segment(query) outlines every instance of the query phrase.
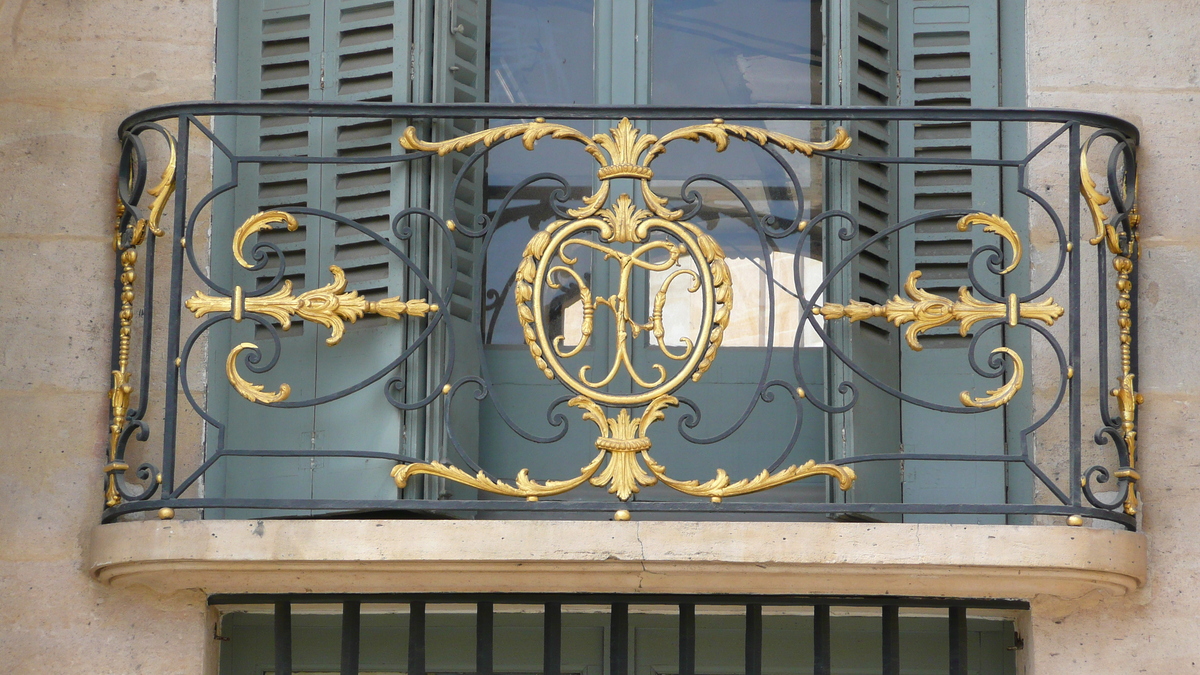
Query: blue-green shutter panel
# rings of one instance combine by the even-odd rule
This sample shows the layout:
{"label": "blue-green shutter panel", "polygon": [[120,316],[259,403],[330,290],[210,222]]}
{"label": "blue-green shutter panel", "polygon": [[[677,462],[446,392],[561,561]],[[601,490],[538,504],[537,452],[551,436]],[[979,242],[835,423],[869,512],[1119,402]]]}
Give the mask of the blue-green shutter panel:
{"label": "blue-green shutter panel", "polygon": [[[1000,104],[999,19],[995,0],[900,0],[900,105],[994,107]],[[901,267],[905,276],[914,269],[922,273],[918,286],[943,297],[957,298],[960,286],[973,290],[967,271],[971,252],[984,244],[996,244],[997,236],[983,232],[979,225],[964,233],[956,229],[957,216],[925,220],[905,230],[899,239]],[[947,165],[905,165],[900,169],[901,220],[942,209],[957,209],[1000,215],[1002,172],[996,168]],[[929,331],[921,338],[922,350],[901,349],[901,380],[905,391],[921,399],[956,406],[961,390],[970,389],[977,397],[998,386],[998,381],[977,376],[969,364],[970,337],[959,336],[957,324]],[[910,453],[1003,454],[1005,445],[1005,410],[966,415],[938,413],[906,402],[902,406],[904,452]],[[905,463],[904,498],[905,502],[1004,503],[1006,499],[1005,468],[1001,463],[913,462]],[[906,123],[900,123],[900,148],[902,155],[952,159],[995,159],[1000,157],[1000,130],[998,122]],[[1002,327],[989,331],[977,346],[980,361],[1005,341]],[[981,261],[974,272],[993,294],[1007,292]],[[955,522],[992,522],[995,517],[956,517]],[[947,521],[945,517],[909,516],[907,521]]]}
{"label": "blue-green shutter panel", "polygon": [[[237,14],[237,42],[225,44],[220,59],[235,66],[218,69],[229,82],[218,84],[241,100],[327,100],[405,102],[410,99],[408,38],[412,31],[412,9],[409,1],[380,0],[278,0],[274,2],[227,2],[219,10]],[[398,243],[390,231],[390,216],[410,200],[407,168],[391,165],[244,164],[240,165],[232,208],[217,223],[217,241],[227,241],[236,225],[258,211],[307,207],[343,214]],[[213,400],[226,408],[217,415],[229,421],[225,448],[273,450],[401,450],[404,417],[385,400],[380,383],[339,401],[314,408],[276,409],[255,404],[227,392]],[[407,336],[388,319],[368,316],[350,328],[339,345],[327,346],[328,329],[296,320],[281,336],[282,354],[276,367],[254,379],[272,389],[285,382],[292,387],[291,401],[342,390],[387,363],[402,350]],[[275,457],[228,457],[205,486],[209,496],[291,498],[392,498],[397,493],[386,461],[343,458]],[[397,259],[366,235],[329,220],[302,215],[297,233],[279,229],[261,233],[247,245],[269,241],[282,249],[295,294],[332,283],[330,264],[344,269],[349,288],[371,299],[407,295],[405,271]],[[396,154],[399,150],[393,121],[296,117],[244,118],[237,120],[235,148],[237,153],[351,157],[366,154]],[[222,382],[226,346],[252,340],[268,354],[273,347],[266,331],[249,320],[214,335],[210,369],[214,382]],[[214,274],[250,289],[269,283],[277,270],[276,262],[253,274],[214,254]],[[286,514],[229,510],[229,517]]]}

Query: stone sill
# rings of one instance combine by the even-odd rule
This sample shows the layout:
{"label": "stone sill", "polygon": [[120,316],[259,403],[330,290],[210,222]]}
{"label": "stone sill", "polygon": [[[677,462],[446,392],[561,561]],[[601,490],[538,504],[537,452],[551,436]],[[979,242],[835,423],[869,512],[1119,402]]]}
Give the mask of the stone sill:
{"label": "stone sill", "polygon": [[89,567],[97,581],[115,586],[144,585],[164,594],[191,588],[216,593],[549,592],[831,594],[1030,599],[1041,593],[1071,599],[1097,589],[1119,596],[1142,585],[1147,577],[1145,535],[1121,531],[1055,526],[1004,526],[911,524],[720,522],[420,521],[416,520],[204,521],[128,521],[98,526],[92,533]]}

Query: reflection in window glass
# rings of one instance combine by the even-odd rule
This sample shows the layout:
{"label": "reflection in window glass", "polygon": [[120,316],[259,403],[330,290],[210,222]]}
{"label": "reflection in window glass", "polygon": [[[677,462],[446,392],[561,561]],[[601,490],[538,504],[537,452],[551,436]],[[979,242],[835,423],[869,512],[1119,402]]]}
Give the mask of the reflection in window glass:
{"label": "reflection in window glass", "polygon": [[[686,187],[700,196],[706,207],[692,220],[709,231],[725,249],[734,289],[734,309],[722,343],[727,346],[792,348],[801,316],[796,279],[804,290],[816,287],[825,273],[820,257],[820,232],[813,232],[797,252],[798,236],[770,241],[765,253],[751,212],[787,223],[823,210],[822,160],[783,153],[786,169],[761,150],[733,142],[726,152],[716,156],[710,144],[676,143],[656,166],[655,188],[662,194],[679,194],[685,179],[702,171],[725,177],[747,199],[745,204],[726,187],[705,180]],[[821,104],[822,83],[820,2],[785,0],[655,0],[653,7],[651,102],[657,104],[720,105],[785,104]],[[690,296],[684,286],[670,288],[664,320],[667,345],[677,345],[698,331],[702,307],[697,296]],[[738,122],[805,139],[820,140],[825,134],[824,123],[770,120]],[[799,346],[814,347],[821,344],[811,327],[805,327]],[[652,275],[649,293],[655,293],[670,271]],[[787,170],[795,174],[802,194],[797,195]],[[666,124],[655,124],[655,133],[668,131]],[[774,308],[769,297],[773,286]]]}
{"label": "reflection in window glass", "polygon": [[489,101],[497,103],[522,104],[550,103],[561,104],[586,104],[594,102],[593,85],[593,9],[591,0],[493,0],[491,4],[490,65],[490,82]]}
{"label": "reflection in window glass", "polygon": [[[504,104],[588,104],[594,102],[593,0],[492,0],[489,48],[489,102]],[[523,344],[523,335],[512,300],[513,279],[524,247],[532,234],[557,218],[548,205],[554,191],[563,187],[553,180],[542,180],[513,193],[514,186],[531,176],[549,170],[570,182],[571,207],[579,206],[582,197],[592,192],[593,162],[574,142],[542,142],[533,153],[525,150],[517,140],[497,147],[488,157],[487,209],[493,215],[507,196],[512,198],[497,221],[496,235],[491,242],[487,260],[483,334],[487,344]],[[579,288],[572,280],[565,280],[559,289],[546,289],[545,310],[551,335],[562,335],[563,309],[578,302]],[[590,255],[578,264],[583,279],[590,280]],[[493,128],[523,120],[492,120]]]}

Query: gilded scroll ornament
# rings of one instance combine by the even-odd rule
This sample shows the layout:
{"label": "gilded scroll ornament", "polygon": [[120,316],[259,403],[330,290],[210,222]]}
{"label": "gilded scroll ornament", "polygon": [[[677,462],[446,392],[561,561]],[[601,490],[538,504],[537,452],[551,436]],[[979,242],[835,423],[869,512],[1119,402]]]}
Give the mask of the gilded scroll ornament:
{"label": "gilded scroll ornament", "polygon": [[843,491],[850,489],[856,479],[856,474],[850,467],[830,464],[817,464],[814,460],[810,460],[801,465],[793,465],[778,471],[773,474],[765,469],[752,479],[743,479],[733,483],[724,469],[718,469],[716,477],[704,483],[695,480],[683,481],[671,479],[667,476],[665,467],[652,459],[647,452],[643,455],[651,472],[656,479],[676,490],[689,495],[709,498],[717,504],[727,497],[739,496],[767,490],[810,477],[824,475],[835,478]]}
{"label": "gilded scroll ornament", "polygon": [[[291,281],[284,280],[279,290],[263,296],[247,296],[240,286],[235,287],[232,297],[212,296],[198,291],[183,304],[198,318],[214,312],[229,312],[234,321],[242,321],[246,312],[270,317],[285,331],[291,327],[292,316],[327,327],[331,333],[325,342],[330,346],[336,346],[345,335],[345,322],[354,323],[365,315],[372,314],[397,319],[403,316],[423,317],[440,309],[424,299],[405,300],[395,297],[370,302],[355,291],[346,292],[347,281],[343,269],[331,264],[332,283],[294,296]],[[251,402],[269,404],[286,400],[292,391],[285,382],[274,392],[266,391],[264,386],[252,383],[241,377],[236,368],[237,357],[242,351],[258,349],[254,343],[246,342],[233,347],[226,360],[226,376],[237,392]],[[252,269],[253,265],[241,254],[250,235],[272,228],[276,224],[282,224],[290,231],[298,230],[299,224],[295,217],[283,211],[267,211],[250,216],[235,232],[232,245],[234,258],[245,268]]]}
{"label": "gilded scroll ornament", "polygon": [[254,266],[243,257],[243,250],[246,242],[250,236],[261,231],[272,229],[273,225],[278,223],[285,224],[287,231],[298,231],[299,223],[293,215],[282,211],[268,211],[254,214],[243,223],[235,232],[232,239],[232,247],[234,258],[243,268],[250,269]]}
{"label": "gilded scroll ornament", "polygon": [[[1006,303],[983,302],[972,296],[966,287],[960,287],[957,302],[934,294],[916,286],[922,272],[913,270],[907,278],[904,288],[907,298],[896,295],[883,306],[853,300],[847,304],[829,303],[813,307],[812,312],[828,320],[847,319],[852,322],[881,317],[898,327],[909,324],[905,332],[906,343],[914,352],[922,349],[918,338],[926,331],[955,322],[959,323],[959,334],[965,337],[977,322],[992,319],[1005,319],[1013,326],[1021,319],[1038,320],[1050,326],[1063,315],[1064,309],[1051,298],[1038,302],[1020,302],[1015,294],[1010,295]],[[1024,364],[1018,354],[1010,349],[1002,347],[993,350],[992,354],[1004,354],[1013,362],[1013,376],[998,389],[987,391],[988,396],[977,398],[965,391],[960,393],[960,402],[968,408],[994,408],[1008,403],[1021,388],[1024,376]],[[993,231],[1006,239],[1012,231],[1002,219],[980,214],[962,219],[959,224],[988,223],[984,231]],[[1004,272],[1011,271],[1019,261],[1021,248],[1017,237],[1012,233],[1014,259]]]}
{"label": "gilded scroll ornament", "polygon": [[600,164],[596,174],[601,183],[598,192],[584,199],[584,207],[567,211],[571,217],[581,219],[594,215],[608,200],[611,179],[632,178],[641,181],[641,193],[648,207],[656,216],[676,221],[683,213],[665,208],[667,200],[652,191],[648,182],[654,177],[650,165],[656,157],[666,152],[668,143],[678,140],[708,140],[716,146],[717,153],[725,150],[731,137],[764,146],[773,145],[792,153],[799,153],[809,156],[818,151],[838,151],[849,147],[852,139],[843,128],[836,129],[834,138],[823,142],[811,142],[759,128],[726,123],[723,119],[714,119],[711,123],[680,128],[661,137],[642,133],[625,117],[607,134],[597,134],[590,137],[570,127],[538,118],[532,122],[501,126],[439,142],[429,142],[418,139],[415,127],[408,127],[400,139],[400,145],[408,150],[434,152],[441,156],[454,152],[461,152],[480,144],[486,147],[520,136],[524,149],[533,150],[537,141],[545,137],[575,141]]}
{"label": "gilded scroll ornament", "polygon": [[[529,239],[515,274],[514,295],[518,319],[534,365],[549,379],[556,379],[576,395],[567,404],[583,410],[583,418],[597,424],[599,456],[574,480],[537,483],[523,469],[514,485],[497,481],[480,472],[476,475],[439,463],[398,465],[391,473],[401,488],[413,474],[433,474],[493,493],[530,499],[562,493],[588,482],[627,501],[642,488],[661,483],[682,492],[714,499],[755,492],[816,475],[834,476],[845,491],[856,478],[850,468],[810,463],[732,483],[724,470],[709,482],[670,480],[664,467],[650,458],[649,426],[665,417],[664,410],[679,403],[671,394],[689,380],[697,382],[712,365],[729,323],[733,300],[732,278],[722,249],[710,235],[682,218],[682,211],[666,209],[667,200],[650,190],[651,162],[675,140],[710,141],[722,152],[732,138],[806,154],[847,148],[851,139],[840,127],[833,139],[818,144],[757,128],[727,124],[723,120],[682,128],[659,137],[639,132],[626,117],[608,133],[589,137],[573,129],[538,118],[534,122],[503,126],[440,142],[423,142],[409,126],[399,143],[408,150],[446,154],[519,137],[527,150],[544,137],[577,141],[597,162],[600,188],[578,208],[566,212],[573,220],[556,221]],[[576,285],[581,316],[577,344],[566,346],[564,335],[550,336],[544,311],[543,290],[560,288],[565,281]],[[664,311],[672,284],[680,284],[702,308],[698,331],[671,348],[665,339]],[[572,373],[565,362],[582,352],[592,339],[599,311],[612,313],[614,361],[597,376],[584,364]],[[598,294],[575,267],[582,251],[590,249],[593,256],[617,264],[617,291],[611,295]],[[645,319],[633,317],[632,279],[634,274],[664,274]],[[633,341],[643,333],[654,335],[662,358],[639,372],[632,355]],[[627,193],[609,202],[610,179],[639,179],[645,208],[638,208]],[[612,392],[608,387],[621,375],[634,384],[632,393]],[[614,418],[609,416],[604,406],[620,407]]]}
{"label": "gilded scroll ornament", "polygon": [[990,215],[982,213],[975,213],[962,217],[956,224],[957,229],[962,232],[968,231],[973,224],[984,224],[984,232],[996,234],[1005,240],[1010,246],[1013,252],[1011,261],[1008,266],[1000,271],[1001,275],[1007,274],[1016,269],[1022,258],[1022,245],[1020,239],[1011,225],[1003,218],[997,215]]}
{"label": "gilded scroll ornament", "polygon": [[541,497],[555,496],[569,491],[581,485],[594,475],[602,462],[606,453],[602,451],[586,466],[582,468],[580,476],[569,480],[538,482],[530,478],[528,469],[521,469],[512,485],[491,479],[482,470],[474,476],[454,466],[443,464],[439,462],[403,464],[398,465],[390,471],[398,487],[403,488],[413,475],[423,474],[442,477],[486,492],[508,496],[525,498],[529,501],[536,501]]}
{"label": "gilded scroll ornament", "polygon": [[[1079,190],[1087,206],[1087,211],[1092,215],[1092,225],[1096,226],[1096,236],[1087,241],[1093,246],[1104,242],[1109,248],[1109,252],[1119,256],[1124,254],[1121,248],[1121,235],[1100,207],[1111,202],[1112,198],[1096,189],[1096,180],[1092,180],[1092,172],[1087,167],[1087,154],[1093,145],[1091,139],[1085,143],[1079,155]],[[1138,228],[1138,217],[1135,206],[1129,216],[1129,228],[1133,230],[1132,237],[1136,239],[1136,228]],[[1136,183],[1134,183],[1134,204],[1136,201]]]}
{"label": "gilded scroll ornament", "polygon": [[[134,224],[130,239],[130,245],[135,247],[143,244],[147,231],[157,237],[161,237],[165,234],[159,225],[168,201],[175,190],[177,157],[174,138],[168,134],[164,134],[168,147],[168,160],[158,183],[146,192],[154,198],[150,206],[150,211],[147,218],[138,219]],[[120,250],[121,246],[120,220],[124,213],[124,205],[118,203],[118,230],[114,237],[114,250]]]}

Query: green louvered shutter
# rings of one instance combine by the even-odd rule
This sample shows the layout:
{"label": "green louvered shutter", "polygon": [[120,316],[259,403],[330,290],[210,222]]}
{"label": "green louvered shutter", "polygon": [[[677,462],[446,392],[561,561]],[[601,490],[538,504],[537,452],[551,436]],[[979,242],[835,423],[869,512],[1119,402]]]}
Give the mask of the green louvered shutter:
{"label": "green louvered shutter", "polygon": [[[996,0],[900,0],[900,105],[986,107],[1000,105],[999,14]],[[956,229],[956,216],[925,221],[905,231],[900,239],[901,268],[923,273],[917,285],[942,297],[956,298],[961,286],[973,290],[967,272],[971,252],[983,244],[995,244],[999,239],[976,226],[966,233]],[[909,218],[940,209],[959,209],[1001,214],[1001,169],[944,165],[907,165],[900,169],[900,219]],[[956,325],[928,331],[921,339],[922,351],[901,350],[901,378],[904,390],[921,399],[957,406],[960,392],[969,388],[977,397],[998,386],[999,380],[982,378],[971,370],[968,352],[970,337],[960,337]],[[1002,454],[1005,441],[1005,410],[966,415],[938,413],[906,403],[902,407],[905,453]],[[1004,503],[1006,499],[1005,470],[1001,463],[906,462],[904,478],[905,502]],[[995,122],[905,123],[900,124],[900,147],[903,155],[947,159],[995,159],[1000,157],[1000,124]],[[1003,344],[1001,328],[990,330],[976,349],[982,366],[991,350]],[[1012,292],[1002,287],[981,262],[976,265],[976,275],[994,293]],[[992,522],[990,517],[965,517],[955,521]],[[908,517],[912,521],[947,520],[943,517]]]}
{"label": "green louvered shutter", "polygon": [[[403,103],[411,102],[412,8],[409,0],[325,0],[323,101]],[[322,173],[321,207],[355,221],[383,236],[403,250],[410,244],[391,232],[391,217],[410,203],[408,167],[402,163],[328,165]],[[315,408],[314,448],[320,450],[368,450],[400,453],[405,439],[404,415],[384,397],[385,379],[358,393]],[[408,343],[408,333],[423,321],[367,316],[348,328],[342,342],[332,347],[325,345],[323,327],[315,358],[317,389],[322,394],[338,391],[365,379],[399,355]],[[345,271],[348,289],[374,301],[388,297],[420,297],[424,291],[410,285],[403,262],[372,238],[346,225],[324,222],[320,238],[322,283],[332,281],[327,268],[334,264]],[[318,458],[314,463],[314,498],[389,499],[398,494],[389,473],[392,463],[386,460],[343,458]],[[322,126],[322,153],[341,158],[402,154],[398,141],[404,127],[403,121],[329,117]]]}
{"label": "green louvered shutter", "polygon": [[[228,97],[243,100],[306,100],[320,95],[324,15],[322,0],[276,0],[265,2],[228,3],[222,6],[224,30],[218,86]],[[231,346],[245,342],[257,343],[267,358],[274,350],[266,330],[247,320],[237,323],[222,323],[210,335],[210,408],[227,421],[226,449],[292,450],[312,446],[314,409],[270,409],[241,398],[225,383],[224,362]],[[245,163],[238,167],[238,184],[231,203],[217,211],[215,242],[228,242],[233,230],[249,216],[261,211],[321,206],[321,170],[317,165]],[[312,462],[306,457],[226,457],[206,475],[205,494],[215,497],[309,497],[312,484]],[[245,155],[318,155],[322,149],[321,122],[305,117],[241,118],[226,121],[234,131],[234,152]],[[313,359],[319,332],[304,321],[295,321],[287,332],[279,332],[281,347],[279,363],[269,373],[242,373],[274,391],[283,383],[290,384],[294,401],[313,396],[317,388]],[[284,252],[288,279],[296,293],[321,285],[328,272],[322,273],[319,252],[320,229],[311,218],[302,217],[296,233],[280,229],[264,232],[249,243],[272,242]],[[234,263],[227,245],[215,245],[212,252],[213,272],[217,281],[250,289],[263,287],[272,280],[279,266],[274,258],[265,269],[250,273]],[[246,517],[251,511],[231,509],[224,514],[210,510],[209,517]],[[215,434],[209,436],[210,446],[216,443]],[[227,168],[218,162],[218,174]]]}
{"label": "green louvered shutter", "polygon": [[[241,100],[320,100],[409,102],[412,13],[410,0],[269,0],[223,4],[221,23],[227,34],[219,53],[219,88]],[[259,211],[300,207],[320,208],[352,218],[401,245],[390,231],[391,216],[411,200],[408,169],[392,165],[297,165],[242,164],[232,206],[217,225],[228,230],[214,238],[223,242],[245,218]],[[280,410],[253,404],[218,385],[209,401],[230,423],[225,448],[401,451],[405,436],[403,415],[384,400],[381,382],[342,400],[314,408]],[[368,317],[351,326],[339,345],[327,346],[328,329],[296,320],[289,331],[280,333],[283,350],[277,367],[253,379],[273,390],[284,381],[292,387],[291,401],[337,391],[374,373],[401,352],[409,329],[388,318]],[[393,498],[397,493],[386,461],[303,457],[228,458],[220,462],[205,486],[209,496],[285,498]],[[377,243],[353,228],[303,215],[298,232],[277,229],[259,234],[248,245],[269,240],[284,251],[294,293],[330,284],[334,263],[345,271],[349,288],[373,300],[391,296],[409,297],[403,265]],[[244,118],[236,122],[236,152],[245,155],[357,156],[398,154],[399,123],[389,121],[295,117]],[[230,345],[253,340],[269,355],[271,347],[266,331],[245,320],[213,338],[210,371],[215,382],[223,382],[224,357]],[[213,273],[230,275],[229,283],[251,288],[269,283],[276,266],[252,273],[239,269],[221,246],[213,248]],[[231,511],[230,517],[285,514]]]}
{"label": "green louvered shutter", "polygon": [[[897,31],[897,0],[851,0],[839,16],[831,16],[830,44],[840,46],[829,58],[840,69],[826,80],[829,99],[833,105],[870,106],[896,105]],[[859,227],[856,238],[842,242],[837,233],[849,224],[840,218],[826,222],[824,236],[830,262],[838,261],[862,243],[898,220],[897,171],[895,165],[852,162],[829,162],[832,205],[850,212],[858,219]],[[831,355],[830,398],[836,404],[844,399],[836,390],[840,383],[850,381],[858,388],[859,400],[849,413],[831,416],[831,446],[834,457],[896,453],[901,452],[899,400],[875,388]],[[897,291],[899,254],[896,236],[887,236],[868,247],[830,287],[829,301],[844,303],[852,299],[882,305]],[[898,331],[881,318],[858,322],[835,321],[828,324],[831,336],[853,361],[881,382],[898,388],[900,375],[897,358],[900,338]],[[868,462],[854,466],[859,478],[845,498],[850,502],[900,502],[901,494],[898,462]],[[846,125],[854,140],[847,153],[870,156],[895,156],[898,151],[896,122],[858,121]]]}

